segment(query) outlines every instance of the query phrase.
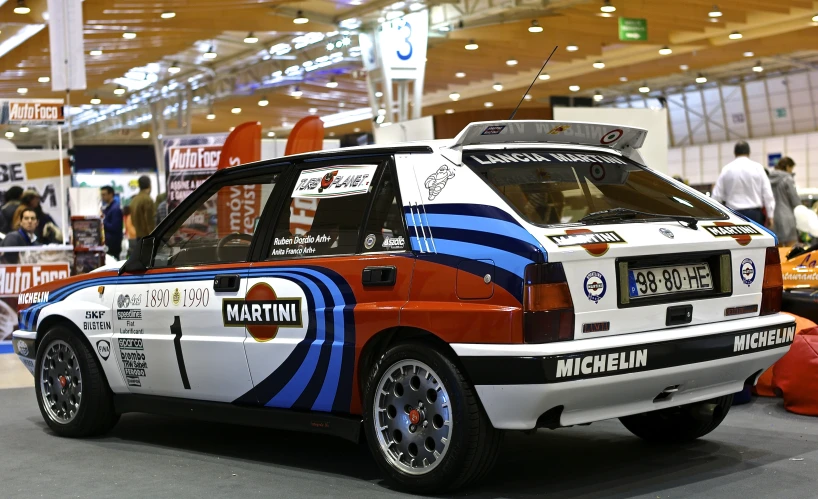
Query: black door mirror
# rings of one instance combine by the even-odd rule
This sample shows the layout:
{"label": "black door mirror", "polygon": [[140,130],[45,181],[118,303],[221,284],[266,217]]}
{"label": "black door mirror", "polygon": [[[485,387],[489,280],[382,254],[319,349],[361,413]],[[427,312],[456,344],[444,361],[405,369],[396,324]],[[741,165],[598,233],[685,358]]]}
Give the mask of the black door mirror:
{"label": "black door mirror", "polygon": [[155,240],[152,236],[148,236],[141,239],[137,245],[131,250],[131,255],[119,270],[119,275],[120,275],[126,272],[142,272],[148,269],[151,262],[151,258],[153,254]]}

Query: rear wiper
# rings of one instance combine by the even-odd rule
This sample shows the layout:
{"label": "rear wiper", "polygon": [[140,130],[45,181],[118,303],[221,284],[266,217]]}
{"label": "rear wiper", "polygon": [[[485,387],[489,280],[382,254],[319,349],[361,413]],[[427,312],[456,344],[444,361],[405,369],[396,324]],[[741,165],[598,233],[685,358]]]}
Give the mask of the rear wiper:
{"label": "rear wiper", "polygon": [[674,220],[692,229],[698,230],[696,218],[688,216],[651,213],[625,208],[612,208],[614,209],[603,210],[591,213],[580,219],[579,222],[584,222],[608,219],[616,219],[633,218],[637,216],[644,216],[653,218]]}

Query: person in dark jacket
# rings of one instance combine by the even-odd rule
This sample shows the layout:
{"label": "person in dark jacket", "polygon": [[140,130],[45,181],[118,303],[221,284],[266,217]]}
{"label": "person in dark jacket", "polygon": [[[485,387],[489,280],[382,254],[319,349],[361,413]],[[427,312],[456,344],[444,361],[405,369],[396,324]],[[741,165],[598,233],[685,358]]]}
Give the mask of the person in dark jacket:
{"label": "person in dark jacket", "polygon": [[[19,228],[15,231],[8,233],[3,241],[2,247],[18,247],[40,245],[36,232],[38,221],[36,211],[30,208],[24,208],[20,214]],[[3,253],[3,258],[6,263],[15,264],[19,263],[19,253],[16,251]]]}
{"label": "person in dark jacket", "polygon": [[41,198],[39,194],[36,190],[27,190],[22,194],[20,205],[16,210],[12,223],[12,230],[18,230],[20,222],[22,210],[27,209],[32,209],[37,213],[38,221],[38,225],[36,229],[36,234],[41,244],[62,243],[62,233],[56,223],[51,216],[43,211],[41,204]]}
{"label": "person in dark jacket", "polygon": [[18,186],[12,186],[5,192],[5,202],[0,210],[0,232],[5,233],[10,232],[15,212],[20,203],[20,199],[23,193],[23,189]]}
{"label": "person in dark jacket", "polygon": [[107,253],[119,261],[122,248],[123,234],[123,214],[120,205],[115,196],[114,189],[110,186],[105,186],[101,188],[101,199],[103,204],[102,208],[105,243],[108,248]]}
{"label": "person in dark jacket", "polygon": [[774,170],[769,172],[769,177],[775,200],[774,225],[773,229],[779,239],[779,245],[785,247],[794,245],[797,241],[797,234],[794,210],[800,203],[793,177],[794,161],[789,157],[782,157],[778,162]]}

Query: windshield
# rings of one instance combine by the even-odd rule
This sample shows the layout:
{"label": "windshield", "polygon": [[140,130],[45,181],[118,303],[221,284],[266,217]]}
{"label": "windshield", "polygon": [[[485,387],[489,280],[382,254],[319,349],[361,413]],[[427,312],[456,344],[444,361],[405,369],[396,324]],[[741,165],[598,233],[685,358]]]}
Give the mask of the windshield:
{"label": "windshield", "polygon": [[[615,210],[598,218],[605,218],[606,223],[650,219],[654,214],[701,219],[725,219],[722,212],[691,194],[680,189],[651,171],[615,154],[598,152],[590,153],[536,149],[508,149],[464,152],[464,163],[500,192],[511,205],[531,223],[543,225],[586,223],[598,217],[584,217],[606,210]],[[642,213],[625,213],[630,210]]]}

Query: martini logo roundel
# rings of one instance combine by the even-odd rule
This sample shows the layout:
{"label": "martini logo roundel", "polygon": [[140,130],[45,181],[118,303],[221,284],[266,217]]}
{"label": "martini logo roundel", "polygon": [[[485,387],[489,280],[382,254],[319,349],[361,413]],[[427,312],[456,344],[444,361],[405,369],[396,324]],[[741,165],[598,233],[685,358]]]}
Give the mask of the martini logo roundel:
{"label": "martini logo roundel", "polygon": [[302,307],[300,298],[279,298],[272,287],[265,283],[257,283],[249,289],[244,300],[238,299],[223,299],[223,321],[225,326],[246,327],[248,332],[256,341],[265,342],[272,340],[276,337],[280,327],[302,327]]}
{"label": "martini logo roundel", "polygon": [[620,139],[624,133],[622,129],[615,129],[610,131],[600,139],[600,144],[607,145],[613,143]]}

